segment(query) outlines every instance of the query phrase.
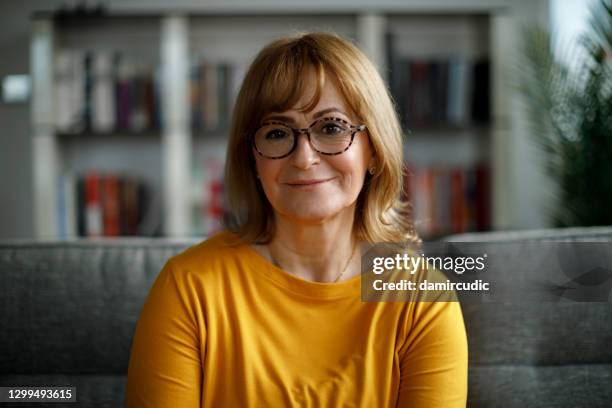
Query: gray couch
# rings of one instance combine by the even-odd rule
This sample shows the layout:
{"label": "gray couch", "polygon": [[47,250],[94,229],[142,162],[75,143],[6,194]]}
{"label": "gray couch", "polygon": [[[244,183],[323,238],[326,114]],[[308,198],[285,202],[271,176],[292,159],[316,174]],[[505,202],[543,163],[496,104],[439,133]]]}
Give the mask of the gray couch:
{"label": "gray couch", "polygon": [[[0,386],[19,385],[76,386],[79,403],[65,406],[102,407],[122,407],[127,367],[133,331],[148,290],[167,258],[198,241],[194,240],[121,239],[48,243],[40,242],[0,242],[0,323]],[[612,407],[612,303],[539,303],[510,305],[463,304],[470,354],[469,407]],[[531,244],[550,237],[582,241],[594,239],[612,243],[612,228],[597,228],[461,235],[447,238],[447,242],[476,240],[523,241],[528,249]]]}

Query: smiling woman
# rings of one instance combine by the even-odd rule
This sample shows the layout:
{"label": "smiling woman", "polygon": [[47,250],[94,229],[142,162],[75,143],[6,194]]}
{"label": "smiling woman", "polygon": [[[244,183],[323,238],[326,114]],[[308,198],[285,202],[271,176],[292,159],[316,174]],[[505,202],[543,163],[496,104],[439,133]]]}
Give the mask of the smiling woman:
{"label": "smiling woman", "polygon": [[308,33],[280,39],[266,46],[255,58],[245,78],[234,109],[226,166],[227,197],[230,210],[224,231],[170,259],[158,277],[143,309],[134,338],[125,404],[129,407],[303,406],[406,407],[465,407],[467,392],[467,342],[459,302],[361,302],[361,257],[368,243],[405,243],[419,241],[407,217],[407,204],[400,201],[402,181],[402,153],[401,130],[388,91],[372,63],[352,43],[329,33]]}

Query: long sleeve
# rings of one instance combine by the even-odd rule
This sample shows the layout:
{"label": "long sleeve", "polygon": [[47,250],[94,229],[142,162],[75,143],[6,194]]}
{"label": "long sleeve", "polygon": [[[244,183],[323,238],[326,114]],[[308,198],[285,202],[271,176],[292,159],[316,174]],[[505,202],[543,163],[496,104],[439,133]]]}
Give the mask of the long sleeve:
{"label": "long sleeve", "polygon": [[198,317],[195,297],[186,282],[189,279],[184,276],[178,278],[169,260],[160,273],[149,293],[138,322],[132,345],[132,351],[128,371],[125,406],[129,408],[145,407],[150,408],[175,406],[185,408],[201,407],[201,383],[202,379],[201,348],[204,343],[202,336],[205,331],[202,320]]}
{"label": "long sleeve", "polygon": [[461,408],[466,407],[467,395],[468,349],[466,334],[460,302],[420,302],[416,304],[412,326],[407,339],[400,352],[400,386],[397,406],[402,408],[411,407],[426,408],[430,407]]}

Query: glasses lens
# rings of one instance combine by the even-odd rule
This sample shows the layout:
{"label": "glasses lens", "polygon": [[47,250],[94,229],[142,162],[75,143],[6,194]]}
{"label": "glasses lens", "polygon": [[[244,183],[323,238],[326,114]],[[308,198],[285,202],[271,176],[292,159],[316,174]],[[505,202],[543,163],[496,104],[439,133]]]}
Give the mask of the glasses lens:
{"label": "glasses lens", "polygon": [[311,130],[311,141],[315,149],[325,153],[339,153],[345,150],[349,145],[351,141],[351,130],[348,124],[338,120],[325,119],[314,124]]}
{"label": "glasses lens", "polygon": [[267,124],[260,128],[255,135],[255,145],[258,151],[265,156],[273,158],[283,156],[290,152],[293,145],[293,133],[291,129],[285,126],[278,124]]}

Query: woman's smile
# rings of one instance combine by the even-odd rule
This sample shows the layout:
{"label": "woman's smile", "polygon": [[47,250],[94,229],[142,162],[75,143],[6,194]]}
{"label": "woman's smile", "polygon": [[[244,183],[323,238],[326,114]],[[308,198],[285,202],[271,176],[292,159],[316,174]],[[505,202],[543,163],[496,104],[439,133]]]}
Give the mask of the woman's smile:
{"label": "woman's smile", "polygon": [[316,188],[329,182],[335,179],[336,177],[330,178],[307,179],[299,180],[293,180],[289,182],[282,183],[294,189],[303,190],[307,190]]}

